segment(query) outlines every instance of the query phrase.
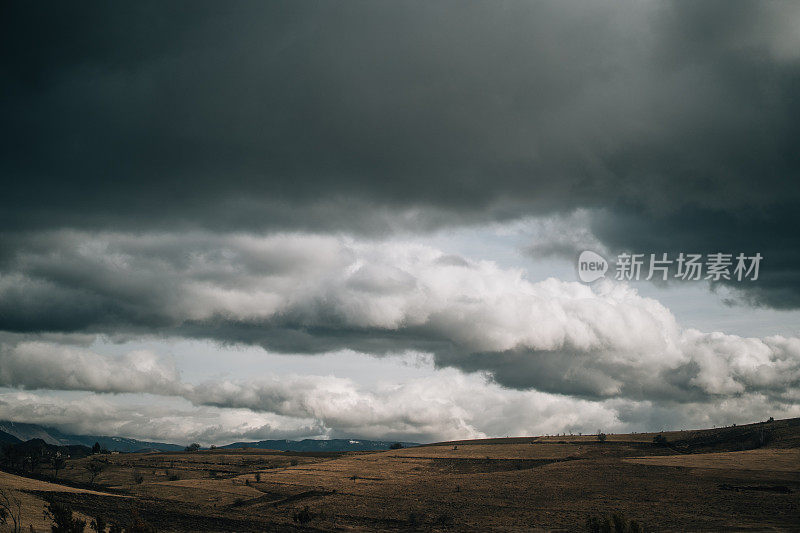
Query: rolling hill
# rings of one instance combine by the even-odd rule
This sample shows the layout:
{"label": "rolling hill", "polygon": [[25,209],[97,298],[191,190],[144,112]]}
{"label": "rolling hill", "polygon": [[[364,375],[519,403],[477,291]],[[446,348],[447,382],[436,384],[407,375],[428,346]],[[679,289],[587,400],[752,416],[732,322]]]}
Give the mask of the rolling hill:
{"label": "rolling hill", "polygon": [[[331,452],[388,450],[395,441],[379,441],[356,439],[332,439],[328,440],[310,439],[305,439],[300,441],[284,440],[267,440],[255,442],[237,442],[220,447],[224,449],[245,448],[268,449],[282,451],[309,452]],[[403,447],[417,446],[419,444],[402,442]]]}
{"label": "rolling hill", "polygon": [[[59,502],[90,518],[101,512],[107,520],[122,524],[130,520],[133,501],[139,517],[157,530],[180,531],[440,531],[676,531],[798,531],[797,511],[800,506],[800,419],[786,419],[720,428],[625,434],[516,437],[443,442],[394,450],[321,453],[275,450],[283,441],[262,441],[273,449],[224,448],[194,452],[135,453],[71,458],[57,476],[66,484],[93,489],[94,493],[59,490],[51,484],[34,493],[24,492],[34,482],[19,476],[0,481],[20,488],[21,495],[35,499],[23,523],[40,519],[46,502]],[[86,467],[94,461],[102,461],[103,470],[94,479]],[[56,474],[44,463],[39,474],[49,482]],[[617,529],[601,526],[620,523]]]}

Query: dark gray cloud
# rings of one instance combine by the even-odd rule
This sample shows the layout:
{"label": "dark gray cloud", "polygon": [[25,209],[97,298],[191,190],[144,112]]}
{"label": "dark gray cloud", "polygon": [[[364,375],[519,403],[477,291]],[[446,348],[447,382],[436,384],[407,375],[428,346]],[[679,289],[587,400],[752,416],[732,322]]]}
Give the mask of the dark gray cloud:
{"label": "dark gray cloud", "polygon": [[731,254],[735,258],[739,252],[751,257],[758,253],[763,256],[757,280],[738,281],[734,278],[713,283],[712,287],[724,284],[735,292],[734,302],[788,309],[800,307],[800,235],[796,230],[800,225],[800,212],[795,205],[785,203],[768,209],[729,211],[693,208],[684,208],[668,214],[653,214],[634,209],[602,210],[593,214],[590,224],[593,234],[615,254],[623,251],[650,254],[669,253],[668,258],[675,259],[679,253],[699,253],[704,255],[721,252]]}
{"label": "dark gray cloud", "polygon": [[2,227],[111,226],[134,228],[168,226],[389,229],[403,218],[375,226],[375,218],[409,209],[422,212],[422,226],[624,202],[666,212],[689,204],[729,210],[797,201],[798,94],[800,82],[795,33],[798,9],[790,3],[662,3],[618,2],[608,5],[573,2],[357,2],[245,2],[224,6],[214,2],[58,5],[21,3],[2,8],[2,173],[7,179],[2,200]]}
{"label": "dark gray cloud", "polygon": [[[800,273],[796,262],[800,160],[793,141],[800,136],[800,46],[795,33],[800,14],[792,2],[746,3],[630,2],[596,5],[574,2],[365,2],[245,2],[224,6],[212,2],[60,5],[20,4],[4,6],[0,32],[3,130],[0,134],[0,172],[7,179],[0,200],[0,224],[7,233],[70,227],[135,230],[188,229],[305,229],[381,233],[592,208],[607,213],[594,229],[609,248],[714,247],[723,243],[734,250],[759,249],[770,261],[761,284],[749,287],[742,300],[786,309],[800,306]],[[94,300],[73,311],[53,312],[53,322],[82,323],[90,313],[126,314],[114,300]],[[15,317],[21,330],[29,320],[23,310]]]}

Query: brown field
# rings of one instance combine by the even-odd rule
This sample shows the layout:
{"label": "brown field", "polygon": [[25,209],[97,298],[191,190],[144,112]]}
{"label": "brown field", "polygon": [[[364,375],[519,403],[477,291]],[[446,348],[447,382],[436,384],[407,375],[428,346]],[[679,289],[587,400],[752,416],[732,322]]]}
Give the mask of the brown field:
{"label": "brown field", "polygon": [[[219,450],[185,453],[117,454],[96,456],[105,467],[95,481],[95,492],[0,473],[0,487],[8,487],[25,497],[24,527],[45,528],[41,513],[46,501],[69,502],[75,510],[90,517],[99,514],[124,523],[134,510],[159,531],[270,531],[309,530],[338,531],[585,531],[588,515],[619,511],[643,524],[646,531],[800,531],[800,418],[724,429],[662,433],[668,444],[654,444],[654,434],[609,435],[605,443],[593,436],[525,437],[446,443],[375,453],[308,454],[258,450]],[[87,484],[86,459],[74,460],[58,476],[64,483]],[[308,506],[307,522],[298,513]]]}

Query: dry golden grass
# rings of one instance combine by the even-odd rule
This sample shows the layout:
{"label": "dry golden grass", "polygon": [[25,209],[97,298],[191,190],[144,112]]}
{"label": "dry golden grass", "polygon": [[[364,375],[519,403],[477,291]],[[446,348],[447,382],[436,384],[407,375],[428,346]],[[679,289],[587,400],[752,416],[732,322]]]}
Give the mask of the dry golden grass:
{"label": "dry golden grass", "polygon": [[85,493],[103,495],[109,495],[105,492],[66,486],[58,483],[43,481],[15,475],[0,471],[0,487],[16,490],[68,492],[75,493]]}
{"label": "dry golden grass", "polygon": [[800,449],[762,449],[753,450],[702,454],[660,456],[625,459],[622,461],[634,463],[689,468],[708,468],[730,470],[749,470],[763,472],[789,472],[800,473]]}

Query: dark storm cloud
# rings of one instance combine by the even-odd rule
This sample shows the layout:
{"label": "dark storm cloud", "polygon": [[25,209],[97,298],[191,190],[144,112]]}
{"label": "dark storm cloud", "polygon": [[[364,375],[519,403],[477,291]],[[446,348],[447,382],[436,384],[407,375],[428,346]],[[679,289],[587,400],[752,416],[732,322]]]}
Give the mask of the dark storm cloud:
{"label": "dark storm cloud", "polygon": [[[723,240],[734,250],[759,249],[769,262],[760,285],[748,288],[745,300],[777,307],[800,306],[795,234],[800,178],[795,139],[799,138],[800,48],[795,30],[800,14],[793,3],[674,3],[472,2],[372,2],[308,2],[80,4],[9,4],[2,8],[0,173],[5,179],[0,201],[0,222],[5,232],[21,232],[68,227],[136,230],[187,229],[309,229],[384,233],[402,227],[415,229],[590,208],[603,210],[595,232],[610,248],[713,247]],[[83,300],[83,308],[53,314],[54,322],[80,323],[93,311],[110,318],[130,313],[112,298]],[[55,286],[29,289],[53,291],[55,304],[73,298]],[[23,330],[28,320],[24,305],[15,318]],[[14,249],[4,245],[0,258]]]}
{"label": "dark storm cloud", "polygon": [[778,204],[768,209],[728,211],[692,208],[684,208],[668,214],[653,214],[634,209],[619,209],[613,212],[600,211],[593,214],[590,224],[594,235],[615,253],[623,251],[650,254],[669,253],[668,258],[675,259],[680,252],[707,254],[719,252],[733,254],[743,253],[747,256],[762,255],[758,279],[754,281],[721,280],[718,284],[724,284],[735,290],[734,296],[745,303],[781,308],[800,308],[800,236],[797,230],[800,226],[800,212],[795,205]]}
{"label": "dark storm cloud", "polygon": [[[105,227],[318,227],[372,230],[382,215],[418,208],[424,226],[621,202],[666,211],[685,205],[711,206],[725,210],[797,201],[798,154],[791,146],[798,135],[799,65],[793,35],[797,10],[789,3],[692,3],[463,2],[366,2],[176,3],[12,4],[2,7],[2,173],[7,183],[2,198],[2,222],[5,229],[60,226]],[[400,218],[376,228],[385,230],[403,222]]]}
{"label": "dark storm cloud", "polygon": [[[349,285],[315,292],[301,307],[289,301],[297,287],[353,264],[352,249],[295,239],[315,251],[312,257],[286,243],[266,251],[230,236],[229,230],[309,229],[377,232],[590,208],[592,230],[609,248],[639,251],[759,251],[766,257],[761,280],[744,295],[752,302],[779,307],[799,307],[798,244],[798,103],[800,66],[796,33],[797,8],[791,3],[679,3],[371,2],[315,2],[55,5],[13,4],[2,7],[0,172],[5,179],[0,201],[0,328],[13,332],[161,332],[259,344],[274,350],[316,352],[345,347],[377,353],[410,348],[436,352],[445,365],[453,343],[474,326],[447,322],[461,311],[461,300],[435,322],[397,325],[393,321],[391,293],[414,295],[413,279],[389,269],[349,276]],[[533,371],[515,376],[514,344],[490,350],[470,344],[463,368],[488,369],[509,386],[529,386]],[[576,374],[560,385],[578,394],[603,395],[615,387],[602,372],[581,381]],[[467,267],[459,258],[435,257],[440,267]],[[538,372],[552,373],[548,356],[539,353]],[[57,231],[64,226],[81,227],[88,235]],[[350,305],[368,310],[355,319]]]}

